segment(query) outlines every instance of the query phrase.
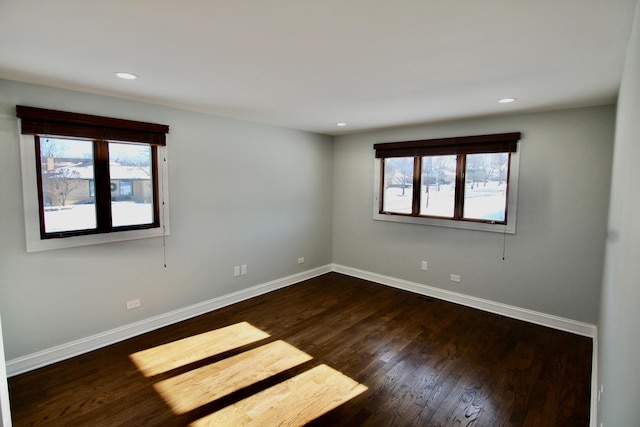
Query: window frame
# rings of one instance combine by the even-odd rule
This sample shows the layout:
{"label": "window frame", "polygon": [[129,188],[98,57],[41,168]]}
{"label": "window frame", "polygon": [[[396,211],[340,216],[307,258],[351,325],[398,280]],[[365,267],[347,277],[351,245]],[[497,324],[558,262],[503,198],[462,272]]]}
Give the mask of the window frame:
{"label": "window frame", "polygon": [[[375,144],[373,218],[377,220],[436,226],[515,234],[516,226],[517,191],[518,186],[521,132],[425,140]],[[488,154],[509,152],[509,165],[507,173],[507,198],[505,210],[505,221],[485,220],[463,217],[466,154]],[[421,194],[422,156],[456,155],[456,164],[454,217],[445,217],[421,215],[419,207]],[[390,212],[383,210],[385,181],[384,166],[385,159],[394,157],[414,158],[414,165],[412,187],[412,214]]]}
{"label": "window frame", "polygon": [[[160,212],[158,200],[158,187],[157,146],[135,143],[130,143],[150,147],[151,163],[151,179],[153,198],[152,221],[149,223],[120,226],[113,225],[112,209],[113,193],[107,191],[109,183],[113,186],[110,170],[110,157],[108,150],[109,140],[93,140],[78,138],[74,140],[86,141],[92,144],[94,171],[94,176],[92,180],[94,184],[94,201],[96,213],[96,228],[50,232],[46,232],[45,211],[45,203],[43,189],[42,158],[40,149],[41,145],[40,138],[50,138],[35,135],[35,155],[40,217],[40,234],[42,239],[64,238],[82,235],[118,232],[129,230],[153,228],[160,227]],[[126,181],[133,186],[132,180],[120,180],[118,191],[118,201],[122,196],[122,183]],[[98,190],[96,193],[96,181],[98,186]],[[118,143],[128,143],[119,140]],[[54,139],[63,139],[63,137],[58,137]]]}
{"label": "window frame", "polygon": [[[168,194],[168,176],[166,144],[166,134],[169,130],[169,126],[120,119],[20,106],[16,106],[21,131],[20,140],[26,243],[28,252],[97,244],[129,240],[169,235]],[[106,147],[109,142],[129,143],[152,146],[152,169],[154,169],[154,184],[152,189],[154,196],[154,224],[122,226],[68,232],[44,233],[44,213],[39,160],[40,156],[36,150],[38,137],[88,140],[93,141],[94,148],[101,144],[103,149],[94,152],[94,163],[97,157],[106,155]],[[103,189],[103,197],[110,207],[110,191],[105,194]],[[95,175],[95,186],[98,194],[100,183]],[[108,187],[109,175],[107,170],[105,177]]]}

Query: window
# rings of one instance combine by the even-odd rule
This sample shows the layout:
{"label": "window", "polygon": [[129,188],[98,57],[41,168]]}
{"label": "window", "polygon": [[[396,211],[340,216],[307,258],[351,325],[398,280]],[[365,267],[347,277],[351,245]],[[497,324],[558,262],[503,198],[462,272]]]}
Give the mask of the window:
{"label": "window", "polygon": [[[166,200],[166,156],[165,149],[168,126],[148,123],[27,107],[17,106],[17,114],[21,121],[21,141],[28,250],[40,250],[162,235],[166,231],[165,210],[161,208]],[[38,233],[32,230],[36,212],[37,216]],[[43,243],[49,240],[64,240],[65,244]],[[108,234],[117,237],[95,237]]]}
{"label": "window", "polygon": [[381,220],[515,233],[515,216],[518,172],[518,145],[520,133],[503,134],[375,144],[376,169],[374,218]]}

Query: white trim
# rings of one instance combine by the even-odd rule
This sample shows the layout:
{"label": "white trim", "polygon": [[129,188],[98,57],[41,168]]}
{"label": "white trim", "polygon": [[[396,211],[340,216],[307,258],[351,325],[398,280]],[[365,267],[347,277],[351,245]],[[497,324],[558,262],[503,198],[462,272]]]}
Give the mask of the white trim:
{"label": "white trim", "polygon": [[598,400],[598,339],[597,334],[593,337],[592,352],[593,350],[592,359],[591,398],[590,421],[590,427],[597,427],[599,401]]}
{"label": "white trim", "polygon": [[[598,403],[597,399],[598,379],[597,373],[598,353],[597,327],[593,325],[474,297],[417,283],[378,274],[337,264],[329,264],[219,297],[85,338],[8,361],[6,365],[6,375],[10,377],[113,344],[232,304],[301,282],[333,271],[377,283],[459,304],[516,319],[592,338],[593,344],[591,394],[591,417],[590,427],[596,427]],[[2,416],[6,415],[3,400],[2,405]]]}
{"label": "white trim", "polygon": [[146,238],[166,236],[170,234],[169,197],[167,150],[165,146],[158,146],[157,164],[159,176],[159,192],[161,196],[160,227],[148,229],[123,231],[121,232],[75,236],[59,239],[41,239],[40,234],[39,209],[34,137],[30,135],[20,135],[21,166],[23,203],[24,209],[26,248],[27,252],[33,252],[123,241]]}
{"label": "white trim", "polygon": [[332,271],[331,264],[282,278],[196,304],[180,309],[84,338],[11,360],[6,363],[7,375],[10,377],[101,348],[157,329],[251,298],[313,278]]}
{"label": "white trim", "polygon": [[591,391],[590,427],[597,427],[598,397],[598,351],[597,326],[564,318],[509,305],[470,296],[417,283],[382,275],[337,264],[333,264],[332,271],[408,291],[436,298],[512,318],[568,332],[587,337],[592,339]]}
{"label": "white trim", "polygon": [[595,325],[585,323],[514,306],[475,297],[430,286],[378,274],[336,264],[333,264],[333,271],[385,285],[432,297],[516,319],[592,338],[596,336],[597,329]]}
{"label": "white trim", "polygon": [[6,380],[7,376],[6,364],[5,363],[4,347],[2,333],[2,325],[0,319],[0,427],[11,427],[12,423],[11,417],[8,385]]}
{"label": "white trim", "polygon": [[507,225],[465,221],[452,220],[440,218],[418,217],[402,215],[382,214],[379,211],[381,172],[381,164],[380,159],[374,159],[374,178],[373,219],[376,220],[405,223],[463,229],[493,232],[507,234],[516,234],[516,217],[519,169],[520,159],[520,147],[518,151],[511,153],[510,162],[507,219]]}
{"label": "white trim", "polygon": [[251,298],[313,278],[332,271],[423,295],[428,296],[516,319],[592,338],[594,339],[594,359],[597,352],[596,344],[597,328],[593,325],[463,294],[353,268],[337,264],[331,264],[262,284],[134,323],[18,358],[6,362],[7,373],[9,377],[79,355],[166,326]]}

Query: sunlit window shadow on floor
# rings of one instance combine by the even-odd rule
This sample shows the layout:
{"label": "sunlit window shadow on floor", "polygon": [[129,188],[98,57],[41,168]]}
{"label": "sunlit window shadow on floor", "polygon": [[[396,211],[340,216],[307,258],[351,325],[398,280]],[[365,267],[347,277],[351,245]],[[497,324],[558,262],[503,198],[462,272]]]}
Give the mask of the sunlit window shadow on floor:
{"label": "sunlit window shadow on floor", "polygon": [[147,377],[153,376],[231,350],[269,337],[270,335],[246,322],[242,322],[233,325],[196,335],[135,353],[129,356],[141,372]]}
{"label": "sunlit window shadow on floor", "polygon": [[320,365],[303,373],[218,411],[192,423],[191,426],[275,426],[279,425],[296,426],[303,425],[324,414],[366,391],[367,387],[357,382],[337,371],[325,365]]}
{"label": "sunlit window shadow on floor", "polygon": [[284,371],[313,358],[283,341],[276,341],[251,350],[247,351],[221,361],[201,367],[159,382],[153,386],[156,390],[170,406],[176,414],[182,414]]}
{"label": "sunlit window shadow on floor", "polygon": [[[227,396],[310,361],[314,358],[280,339],[224,358],[202,366],[194,363],[271,337],[267,333],[246,322],[236,324],[141,351],[130,355],[131,359],[146,377],[159,376],[153,387],[177,416],[186,414]],[[322,364],[221,408],[193,422],[193,426],[284,425],[291,426],[302,425],[324,414],[366,391],[368,388],[326,365]],[[170,372],[181,367],[189,368],[193,364],[193,369]]]}

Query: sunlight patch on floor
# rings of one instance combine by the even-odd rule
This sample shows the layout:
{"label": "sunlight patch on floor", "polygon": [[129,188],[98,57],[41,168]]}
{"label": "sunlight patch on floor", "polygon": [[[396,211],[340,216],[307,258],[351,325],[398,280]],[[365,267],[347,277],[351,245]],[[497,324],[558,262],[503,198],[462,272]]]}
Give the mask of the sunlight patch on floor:
{"label": "sunlight patch on floor", "polygon": [[[165,374],[153,380],[153,388],[177,416],[182,416],[276,375],[285,373],[281,382],[222,408],[193,422],[191,426],[274,426],[278,425],[301,426],[339,406],[366,391],[366,387],[327,365],[321,364],[292,377],[294,372],[286,374],[288,370],[313,360],[312,356],[281,340],[273,341],[248,350],[225,353],[270,337],[270,335],[246,321],[193,336],[134,353],[129,356],[146,378]],[[224,356],[192,366],[188,365],[217,355]]]}
{"label": "sunlight patch on floor", "polygon": [[212,426],[275,426],[279,425],[294,426],[301,426],[313,420],[353,398],[366,391],[367,387],[357,382],[337,371],[325,365],[320,365],[301,374],[211,414],[192,423],[193,427]]}
{"label": "sunlight patch on floor", "polygon": [[198,368],[156,383],[154,387],[176,414],[183,414],[236,391],[270,377],[312,359],[309,355],[282,341],[276,341],[209,365]]}
{"label": "sunlight patch on floor", "polygon": [[269,337],[270,335],[246,322],[241,322],[236,324],[207,332],[155,347],[132,354],[129,357],[146,377],[157,375],[207,358]]}

